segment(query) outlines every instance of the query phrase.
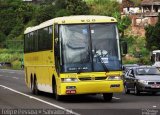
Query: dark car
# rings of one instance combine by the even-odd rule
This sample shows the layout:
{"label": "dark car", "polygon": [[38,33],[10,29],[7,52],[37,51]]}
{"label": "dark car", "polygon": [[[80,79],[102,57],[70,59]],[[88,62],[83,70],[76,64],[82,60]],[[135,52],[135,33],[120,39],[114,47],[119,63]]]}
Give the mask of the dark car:
{"label": "dark car", "polygon": [[129,69],[134,67],[138,67],[140,65],[136,64],[124,64],[122,67],[123,72],[123,76],[122,74],[124,80],[124,76],[125,74],[128,70]]}
{"label": "dark car", "polygon": [[122,67],[124,73],[129,69],[133,67],[138,67],[140,65],[136,64],[124,64]]}
{"label": "dark car", "polygon": [[138,67],[134,67],[130,69],[125,73],[124,77],[124,81],[125,93],[127,94],[131,92],[129,91],[134,91],[135,95],[139,95],[141,91],[142,92],[152,92],[154,94],[160,91],[160,72],[156,67],[150,66],[140,66]]}

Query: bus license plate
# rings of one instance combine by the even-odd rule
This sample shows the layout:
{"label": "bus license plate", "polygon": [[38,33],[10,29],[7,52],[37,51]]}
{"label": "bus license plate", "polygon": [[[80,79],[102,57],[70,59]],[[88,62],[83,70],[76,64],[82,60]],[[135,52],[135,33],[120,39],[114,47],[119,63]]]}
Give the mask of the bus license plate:
{"label": "bus license plate", "polygon": [[66,90],[66,94],[76,94],[76,90]]}

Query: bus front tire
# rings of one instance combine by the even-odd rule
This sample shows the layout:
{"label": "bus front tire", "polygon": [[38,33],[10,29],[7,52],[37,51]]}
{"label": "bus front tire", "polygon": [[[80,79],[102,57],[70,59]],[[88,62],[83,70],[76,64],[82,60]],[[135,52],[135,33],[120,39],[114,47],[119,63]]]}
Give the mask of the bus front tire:
{"label": "bus front tire", "polygon": [[61,96],[57,94],[55,94],[55,97],[57,101],[60,101],[61,100]]}
{"label": "bus front tire", "polygon": [[104,101],[109,102],[112,100],[113,94],[114,93],[103,93],[103,95]]}
{"label": "bus front tire", "polygon": [[55,97],[56,100],[59,101],[61,100],[61,96],[57,94],[57,88],[56,83],[53,87],[53,93]]}

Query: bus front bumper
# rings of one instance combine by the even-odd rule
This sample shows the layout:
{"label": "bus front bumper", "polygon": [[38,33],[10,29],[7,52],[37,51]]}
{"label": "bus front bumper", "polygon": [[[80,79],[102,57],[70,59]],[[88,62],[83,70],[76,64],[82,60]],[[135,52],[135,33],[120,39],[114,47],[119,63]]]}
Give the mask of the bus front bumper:
{"label": "bus front bumper", "polygon": [[59,89],[58,91],[58,95],[63,95],[78,94],[91,94],[106,93],[111,93],[122,92],[124,88],[123,83],[123,81],[121,80],[119,81],[104,81],[88,82],[83,82],[67,83],[61,83],[58,89]]}

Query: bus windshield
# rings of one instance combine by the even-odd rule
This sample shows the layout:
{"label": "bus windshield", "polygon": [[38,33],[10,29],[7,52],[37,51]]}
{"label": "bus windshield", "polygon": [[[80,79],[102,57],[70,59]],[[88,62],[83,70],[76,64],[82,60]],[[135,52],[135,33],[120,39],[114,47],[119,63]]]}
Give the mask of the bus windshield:
{"label": "bus windshield", "polygon": [[62,72],[77,72],[80,70],[85,71],[83,72],[100,71],[102,72],[106,70],[105,69],[102,63],[102,60],[108,70],[110,71],[115,70],[121,70],[121,62],[119,46],[119,41],[117,28],[116,24],[112,23],[108,24],[109,23],[103,24],[90,24],[64,25],[60,25],[59,28],[59,34],[61,43],[61,47],[62,67]]}

